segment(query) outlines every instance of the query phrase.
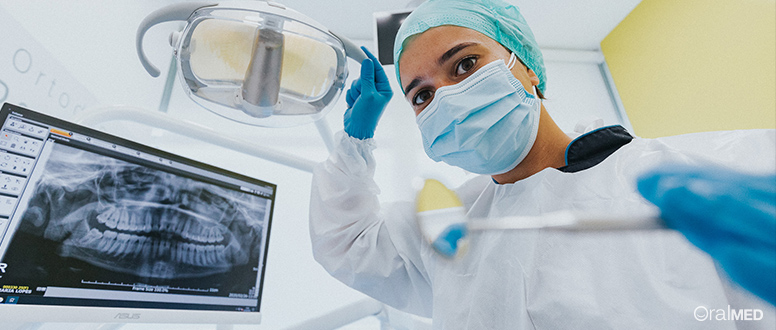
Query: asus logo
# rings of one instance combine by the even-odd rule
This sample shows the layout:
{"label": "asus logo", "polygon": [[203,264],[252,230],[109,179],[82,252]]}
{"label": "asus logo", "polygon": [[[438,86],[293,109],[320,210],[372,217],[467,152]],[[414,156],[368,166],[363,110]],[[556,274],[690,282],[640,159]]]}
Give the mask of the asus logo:
{"label": "asus logo", "polygon": [[116,319],[140,319],[141,315],[142,314],[137,313],[135,314],[123,313],[119,313],[113,318]]}

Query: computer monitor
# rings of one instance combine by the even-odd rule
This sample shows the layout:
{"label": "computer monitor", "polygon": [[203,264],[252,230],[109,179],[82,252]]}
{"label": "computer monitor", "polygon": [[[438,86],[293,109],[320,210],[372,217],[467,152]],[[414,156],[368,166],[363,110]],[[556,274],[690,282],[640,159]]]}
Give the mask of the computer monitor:
{"label": "computer monitor", "polygon": [[259,323],[262,288],[276,185],[224,170],[6,103],[0,111],[0,281],[0,321],[126,323],[135,322],[233,324]]}
{"label": "computer monitor", "polygon": [[393,64],[393,51],[394,41],[401,25],[414,9],[402,9],[402,10],[386,12],[376,12],[373,14],[374,20],[374,38],[377,51],[377,57],[380,63],[384,65],[389,65]]}

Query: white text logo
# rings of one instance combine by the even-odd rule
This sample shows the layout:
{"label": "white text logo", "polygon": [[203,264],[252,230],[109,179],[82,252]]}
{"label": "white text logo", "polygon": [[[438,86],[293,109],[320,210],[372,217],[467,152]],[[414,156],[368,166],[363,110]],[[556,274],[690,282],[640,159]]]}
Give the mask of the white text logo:
{"label": "white text logo", "polygon": [[697,321],[728,321],[733,320],[756,321],[762,320],[763,316],[763,311],[759,309],[732,309],[728,304],[727,309],[710,309],[704,306],[698,306],[694,311],[694,316]]}

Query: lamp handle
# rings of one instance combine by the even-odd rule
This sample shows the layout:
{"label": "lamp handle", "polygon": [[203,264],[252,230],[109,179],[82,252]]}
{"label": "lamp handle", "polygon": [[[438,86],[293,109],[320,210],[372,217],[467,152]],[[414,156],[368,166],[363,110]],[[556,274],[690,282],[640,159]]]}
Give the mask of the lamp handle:
{"label": "lamp handle", "polygon": [[148,15],[141,23],[138,28],[136,36],[136,49],[141,63],[145,69],[151,76],[156,77],[160,76],[160,70],[150,62],[143,49],[143,39],[148,29],[157,24],[170,21],[186,20],[197,10],[203,7],[214,6],[218,3],[208,2],[185,2],[168,5],[157,10]]}
{"label": "lamp handle", "polygon": [[351,58],[360,63],[368,56],[357,46],[353,42],[347,38],[336,33],[330,30],[329,32],[341,41],[343,45],[345,50],[346,56]]}

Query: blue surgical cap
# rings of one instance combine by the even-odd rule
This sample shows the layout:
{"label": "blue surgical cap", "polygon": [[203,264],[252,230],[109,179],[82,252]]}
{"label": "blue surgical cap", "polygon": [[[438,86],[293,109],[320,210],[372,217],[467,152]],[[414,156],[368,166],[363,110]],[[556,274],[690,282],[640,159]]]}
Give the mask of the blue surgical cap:
{"label": "blue surgical cap", "polygon": [[415,9],[406,19],[401,26],[397,34],[394,45],[394,62],[396,69],[396,75],[401,86],[401,80],[399,72],[399,62],[406,40],[431,28],[444,25],[452,25],[468,28],[479,32],[498,42],[514,53],[527,67],[535,72],[541,83],[536,87],[544,94],[546,83],[546,74],[543,58],[532,32],[527,23],[516,6],[501,0],[428,0]]}

